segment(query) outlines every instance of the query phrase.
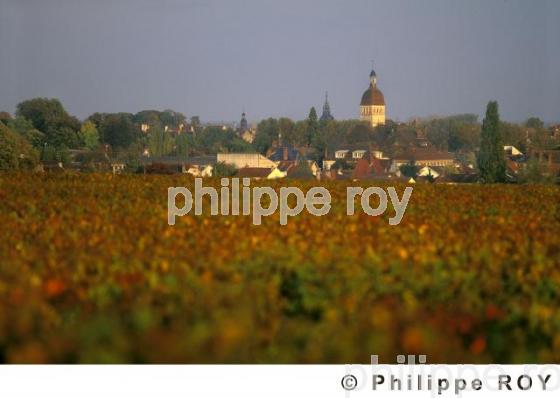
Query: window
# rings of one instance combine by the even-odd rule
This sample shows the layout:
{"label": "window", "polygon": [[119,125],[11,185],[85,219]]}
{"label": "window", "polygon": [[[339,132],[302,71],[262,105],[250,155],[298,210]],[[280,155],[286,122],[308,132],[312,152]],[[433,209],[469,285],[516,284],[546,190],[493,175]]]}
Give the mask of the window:
{"label": "window", "polygon": [[345,158],[347,153],[348,153],[348,150],[339,150],[335,152],[335,158],[340,159],[341,159]]}
{"label": "window", "polygon": [[360,159],[362,158],[366,151],[364,150],[355,150],[352,155],[354,159]]}

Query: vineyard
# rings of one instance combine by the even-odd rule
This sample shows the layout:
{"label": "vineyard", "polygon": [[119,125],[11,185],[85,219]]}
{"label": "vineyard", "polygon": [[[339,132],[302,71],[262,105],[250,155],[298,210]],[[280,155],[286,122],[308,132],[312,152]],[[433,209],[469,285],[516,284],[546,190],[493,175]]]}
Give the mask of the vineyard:
{"label": "vineyard", "polygon": [[[367,183],[324,182],[332,197],[332,208],[327,216],[317,217],[305,212],[281,226],[277,214],[263,218],[261,225],[253,225],[250,216],[183,216],[172,226],[167,225],[167,189],[171,186],[193,187],[193,179],[181,176],[44,175],[0,174],[0,363],[368,363],[371,354],[379,354],[384,361],[394,362],[396,354],[426,354],[431,363],[537,363],[560,362],[560,187],[509,185],[449,185],[417,184],[400,225],[388,225],[389,213],[375,218],[360,212],[346,216],[346,187],[351,184],[367,187]],[[295,185],[307,190],[317,182],[260,182],[274,187]],[[219,180],[204,182],[219,187]],[[401,196],[404,184],[396,187]]]}

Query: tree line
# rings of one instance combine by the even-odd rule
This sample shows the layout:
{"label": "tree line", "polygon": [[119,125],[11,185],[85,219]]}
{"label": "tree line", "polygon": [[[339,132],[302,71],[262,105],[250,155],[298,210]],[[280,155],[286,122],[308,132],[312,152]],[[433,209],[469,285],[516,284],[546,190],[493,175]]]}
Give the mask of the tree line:
{"label": "tree line", "polygon": [[[33,167],[39,160],[68,162],[70,149],[79,149],[91,152],[91,156],[100,158],[110,153],[114,157],[131,164],[138,163],[141,156],[187,156],[213,154],[220,152],[258,152],[265,154],[276,145],[290,145],[300,148],[307,148],[308,157],[320,163],[326,153],[346,144],[365,143],[376,145],[388,155],[397,148],[414,145],[419,135],[439,150],[473,154],[479,151],[479,158],[487,159],[489,155],[485,151],[488,141],[484,134],[485,124],[478,121],[477,115],[469,114],[417,119],[402,124],[389,120],[385,125],[374,128],[359,120],[319,120],[315,108],[311,108],[306,119],[297,121],[284,117],[263,119],[258,123],[253,143],[245,142],[234,128],[218,126],[202,126],[197,116],[188,120],[184,114],[171,110],[144,110],[137,113],[94,113],[82,121],[69,114],[58,99],[35,98],[18,103],[14,117],[6,112],[0,112],[0,169],[17,169]],[[496,126],[501,144],[516,146],[524,152],[528,141],[536,147],[546,147],[553,144],[543,122],[537,118],[530,118],[523,124],[506,123],[498,120]],[[480,160],[479,166],[488,160]]]}

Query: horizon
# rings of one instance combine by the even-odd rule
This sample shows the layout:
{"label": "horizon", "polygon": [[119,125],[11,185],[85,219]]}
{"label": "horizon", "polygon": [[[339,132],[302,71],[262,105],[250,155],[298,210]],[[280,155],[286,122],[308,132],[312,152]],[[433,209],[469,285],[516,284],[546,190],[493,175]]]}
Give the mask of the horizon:
{"label": "horizon", "polygon": [[404,122],[411,119],[470,113],[483,117],[487,101],[498,100],[503,121],[521,122],[534,115],[549,124],[560,121],[560,54],[554,46],[560,34],[560,3],[549,0],[535,4],[519,1],[475,1],[467,3],[436,0],[420,4],[407,2],[317,1],[275,3],[249,0],[241,2],[165,0],[161,2],[125,0],[93,3],[67,0],[27,1],[0,0],[0,42],[8,55],[0,60],[0,79],[2,90],[0,109],[13,113],[18,102],[35,97],[58,98],[69,112],[83,120],[94,112],[137,112],[147,109],[172,109],[188,116],[198,115],[203,122],[229,121],[237,123],[244,109],[251,123],[271,117],[288,117],[295,120],[305,119],[312,105],[320,115],[326,91],[336,120],[358,119],[359,100],[368,83],[372,62],[387,103],[387,119]]}

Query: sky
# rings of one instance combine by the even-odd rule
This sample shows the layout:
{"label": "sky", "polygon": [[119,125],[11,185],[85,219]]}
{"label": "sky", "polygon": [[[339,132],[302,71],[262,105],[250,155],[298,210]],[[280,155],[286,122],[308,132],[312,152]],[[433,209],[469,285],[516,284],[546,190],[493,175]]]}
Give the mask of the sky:
{"label": "sky", "polygon": [[373,64],[386,101],[388,118],[405,122],[411,118],[464,113],[483,115],[488,101],[498,100],[502,119],[520,122],[533,115],[548,122],[560,120],[560,0],[407,0],[205,0],[0,0],[0,109],[13,113],[19,101],[35,97],[57,97],[68,111],[82,119],[95,112],[135,112],[145,109],[173,109],[189,116],[197,115],[204,121],[236,121],[244,108],[250,121],[283,116],[298,120],[306,117],[311,106],[315,106],[320,114],[326,90],[335,119],[358,118],[360,97],[369,84],[368,76]]}

